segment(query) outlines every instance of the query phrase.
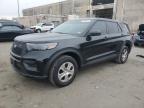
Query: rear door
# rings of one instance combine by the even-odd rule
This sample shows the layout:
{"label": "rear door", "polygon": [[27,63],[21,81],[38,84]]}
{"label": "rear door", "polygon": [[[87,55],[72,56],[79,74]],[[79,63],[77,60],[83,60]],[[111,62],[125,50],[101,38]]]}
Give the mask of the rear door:
{"label": "rear door", "polygon": [[123,38],[122,33],[122,31],[119,24],[117,22],[113,22],[107,21],[107,25],[108,35],[109,46],[109,50],[115,52],[119,51],[123,43],[123,39],[121,38]]}

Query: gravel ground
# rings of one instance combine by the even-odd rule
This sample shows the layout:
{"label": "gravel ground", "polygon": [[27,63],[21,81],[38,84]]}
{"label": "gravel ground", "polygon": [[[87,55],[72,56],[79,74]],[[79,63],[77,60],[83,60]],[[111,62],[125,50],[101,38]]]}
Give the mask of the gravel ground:
{"label": "gravel ground", "polygon": [[144,108],[144,59],[135,56],[138,54],[144,54],[144,49],[140,48],[133,48],[132,52],[127,63],[123,65],[119,65],[111,62],[107,62],[91,66],[84,69],[79,72],[74,82],[70,86],[63,88],[56,88],[51,86],[47,81],[43,81],[26,78],[17,74],[11,67],[9,60],[9,55],[10,49],[12,42],[2,42],[0,45],[0,108]]}

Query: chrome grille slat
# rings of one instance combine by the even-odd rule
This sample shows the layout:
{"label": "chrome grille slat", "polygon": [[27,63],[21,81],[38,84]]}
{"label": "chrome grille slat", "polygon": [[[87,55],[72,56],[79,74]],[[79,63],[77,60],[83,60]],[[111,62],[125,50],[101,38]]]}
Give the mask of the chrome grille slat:
{"label": "chrome grille slat", "polygon": [[20,56],[21,56],[26,53],[26,47],[25,43],[16,41],[14,41],[12,48],[12,52]]}

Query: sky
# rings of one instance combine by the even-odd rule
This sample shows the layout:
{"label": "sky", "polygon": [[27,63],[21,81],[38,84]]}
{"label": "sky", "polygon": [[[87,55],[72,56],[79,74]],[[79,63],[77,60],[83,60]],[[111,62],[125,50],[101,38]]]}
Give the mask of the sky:
{"label": "sky", "polygon": [[[17,0],[0,0],[0,17],[14,17],[18,16],[17,7]],[[59,2],[60,1],[64,1],[62,0],[19,0],[21,15],[22,17],[22,9],[33,7],[47,4],[52,3]]]}

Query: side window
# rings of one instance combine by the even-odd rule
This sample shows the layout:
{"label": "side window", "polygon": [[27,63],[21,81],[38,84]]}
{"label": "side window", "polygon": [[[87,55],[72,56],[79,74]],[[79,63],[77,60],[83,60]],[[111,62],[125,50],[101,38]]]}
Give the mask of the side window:
{"label": "side window", "polygon": [[124,33],[129,34],[130,32],[128,25],[122,23],[120,24],[122,29]]}
{"label": "side window", "polygon": [[1,31],[21,31],[22,29],[20,27],[14,26],[3,26],[1,29]]}
{"label": "side window", "polygon": [[121,29],[119,25],[117,24],[119,23],[111,22],[107,22],[107,27],[108,31],[110,34],[121,33]]}
{"label": "side window", "polygon": [[48,24],[47,22],[46,26],[52,26],[52,24]]}
{"label": "side window", "polygon": [[93,31],[98,32],[96,31],[103,33],[101,34],[106,34],[106,22],[102,21],[97,21],[90,31],[91,33],[91,31],[95,32]]}
{"label": "side window", "polygon": [[43,25],[42,23],[42,27],[47,25],[46,24],[45,22]]}

